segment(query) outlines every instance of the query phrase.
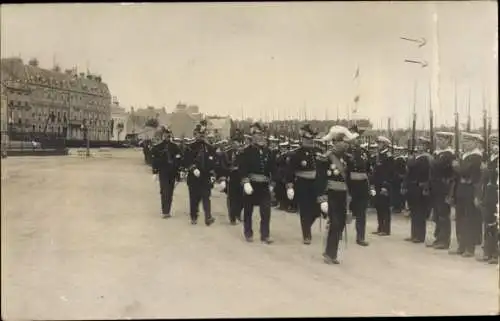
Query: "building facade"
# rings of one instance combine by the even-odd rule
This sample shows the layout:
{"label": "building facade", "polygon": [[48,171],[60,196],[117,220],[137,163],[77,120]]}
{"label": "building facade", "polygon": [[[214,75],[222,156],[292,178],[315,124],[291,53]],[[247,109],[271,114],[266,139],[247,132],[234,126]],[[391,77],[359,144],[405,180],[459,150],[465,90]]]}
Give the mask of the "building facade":
{"label": "building facade", "polygon": [[37,59],[31,59],[27,65],[19,58],[6,58],[1,60],[1,80],[6,88],[9,128],[9,132],[30,134],[34,136],[42,135],[70,139],[83,139],[85,130],[88,130],[88,136],[90,140],[106,141],[111,138],[112,129],[111,114],[111,97],[108,86],[102,81],[101,77],[89,74],[77,73],[75,69],[62,71],[56,66],[52,69],[39,68]]}
{"label": "building facade", "polygon": [[111,140],[116,141],[124,141],[128,131],[127,126],[129,118],[129,114],[122,106],[121,108],[115,96],[113,99],[111,110],[111,115],[113,130],[111,136]]}
{"label": "building facade", "polygon": [[7,131],[8,127],[8,123],[7,102],[7,98],[5,88],[3,84],[0,84],[0,113],[1,135],[1,143],[2,153],[8,143],[8,135]]}

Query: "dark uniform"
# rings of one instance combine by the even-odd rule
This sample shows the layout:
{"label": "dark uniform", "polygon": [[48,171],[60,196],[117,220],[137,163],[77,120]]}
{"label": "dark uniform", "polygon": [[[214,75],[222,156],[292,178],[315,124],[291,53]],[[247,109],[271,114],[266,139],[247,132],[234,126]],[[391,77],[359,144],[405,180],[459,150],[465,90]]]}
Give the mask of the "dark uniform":
{"label": "dark uniform", "polygon": [[355,146],[349,150],[350,158],[347,164],[349,176],[347,180],[347,183],[351,197],[350,208],[356,221],[356,243],[365,247],[369,244],[365,241],[366,223],[366,211],[368,206],[369,196],[369,176],[371,175],[371,171],[368,153],[359,146]]}
{"label": "dark uniform", "polygon": [[488,159],[482,182],[483,189],[482,200],[482,208],[484,220],[484,252],[481,261],[486,261],[491,264],[498,264],[499,249],[498,218],[498,179],[499,175],[498,168],[498,163],[499,159],[498,152],[498,136],[490,136],[489,140],[491,144],[496,145],[496,149]]}
{"label": "dark uniform", "polygon": [[[391,208],[390,210],[391,203],[390,199],[392,183],[394,176],[394,169],[393,158],[389,148],[387,148],[380,151],[377,156],[377,162],[374,167],[371,182],[374,188],[375,195],[374,198],[374,205],[376,209],[378,226],[377,231],[372,233],[382,236],[386,236],[391,234]],[[387,144],[391,141],[384,137],[377,138]]]}
{"label": "dark uniform", "polygon": [[188,172],[187,177],[187,183],[189,191],[191,224],[197,224],[198,210],[201,201],[205,215],[205,224],[209,227],[215,220],[211,214],[211,190],[215,181],[216,153],[215,148],[203,139],[206,132],[206,124],[203,120],[195,129],[195,136],[198,136],[198,139],[186,146],[185,157],[185,167]]}
{"label": "dark uniform", "polygon": [[286,195],[286,173],[287,165],[288,149],[289,143],[281,143],[279,152],[276,156],[276,167],[275,171],[274,178],[276,185],[274,189],[275,194],[278,205],[280,210],[285,210],[289,208],[289,201]]}
{"label": "dark uniform", "polygon": [[[339,243],[346,224],[347,210],[347,200],[348,188],[346,182],[347,177],[349,177],[348,167],[344,159],[345,153],[342,146],[337,144],[332,151],[328,151],[322,158],[318,156],[317,170],[318,180],[318,190],[323,192],[317,199],[321,207],[326,201],[328,205],[327,215],[329,220],[327,242],[324,254],[325,263],[330,264],[339,264],[337,257],[338,253]],[[340,126],[333,126],[324,138],[326,140],[333,140],[340,141],[346,138],[352,140],[352,134],[347,128]]]}
{"label": "dark uniform", "polygon": [[[152,168],[153,174],[158,174],[160,186],[161,204],[163,217],[166,218],[171,217],[171,207],[176,180],[180,180],[179,171],[182,161],[182,153],[179,147],[174,143],[168,139],[165,139],[152,147],[151,152]],[[170,135],[171,133],[169,129],[164,129],[164,134]]]}
{"label": "dark uniform", "polygon": [[152,143],[150,139],[146,139],[142,141],[142,149],[144,157],[145,164],[150,165],[152,165],[152,161],[151,154]]}
{"label": "dark uniform", "polygon": [[[289,160],[286,178],[286,186],[287,190],[294,190],[295,198],[297,202],[301,225],[303,240],[304,244],[310,244],[312,239],[311,228],[315,221],[320,215],[320,209],[317,200],[318,195],[316,179],[316,157],[322,152],[320,148],[316,147],[312,146],[301,146],[288,156]],[[309,127],[308,123],[301,128],[302,138],[311,140],[316,136],[316,132]]]}
{"label": "dark uniform", "polygon": [[[272,243],[270,236],[271,197],[270,187],[272,183],[271,176],[275,169],[275,161],[272,157],[271,152],[265,144],[265,138],[262,137],[258,138],[254,136],[252,139],[257,139],[264,140],[264,145],[260,145],[254,142],[243,149],[240,159],[239,168],[244,191],[243,201],[244,213],[244,236],[248,242],[253,241],[252,215],[254,206],[259,206],[261,219],[260,224],[260,229],[261,241],[268,244]],[[251,128],[252,134],[259,135],[263,135],[263,127],[258,123],[254,123]]]}
{"label": "dark uniform", "polygon": [[[408,159],[407,173],[404,184],[407,196],[410,209],[411,225],[411,230],[410,237],[405,240],[415,243],[421,243],[425,242],[426,234],[426,222],[430,215],[432,208],[430,189],[431,167],[432,157],[428,152],[424,151]],[[425,142],[423,138],[418,139],[423,142]]]}
{"label": "dark uniform", "polygon": [[[435,235],[435,241],[431,246],[437,249],[448,249],[450,245],[451,233],[451,207],[449,198],[454,178],[454,172],[452,162],[456,159],[453,148],[446,148],[448,149],[436,150],[431,164],[431,190],[433,214],[436,225]],[[443,135],[445,134],[436,133],[436,136]],[[451,139],[454,136],[450,135]]]}
{"label": "dark uniform", "polygon": [[401,150],[398,150],[398,155],[394,155],[394,178],[392,186],[392,207],[394,213],[401,213],[405,208],[406,203],[405,196],[401,192],[402,185],[406,172],[406,159]]}
{"label": "dark uniform", "polygon": [[[479,204],[482,193],[481,180],[482,172],[481,167],[483,155],[482,151],[477,148],[466,152],[462,155],[460,163],[456,168],[457,177],[455,193],[456,227],[456,231],[458,246],[457,251],[450,252],[453,254],[459,254],[465,257],[474,257],[475,246],[482,244],[482,219]],[[480,136],[476,136],[476,134],[462,133],[463,140],[481,140]]]}
{"label": "dark uniform", "polygon": [[[230,224],[235,225],[239,221],[241,221],[241,214],[243,207],[243,190],[241,182],[241,177],[238,165],[241,161],[239,159],[241,156],[242,146],[238,145],[234,145],[221,152],[219,155],[219,164],[217,172],[217,180],[226,182],[226,190],[223,192],[227,193],[227,205]],[[232,140],[239,144],[243,142],[243,136],[239,130],[236,130]]]}

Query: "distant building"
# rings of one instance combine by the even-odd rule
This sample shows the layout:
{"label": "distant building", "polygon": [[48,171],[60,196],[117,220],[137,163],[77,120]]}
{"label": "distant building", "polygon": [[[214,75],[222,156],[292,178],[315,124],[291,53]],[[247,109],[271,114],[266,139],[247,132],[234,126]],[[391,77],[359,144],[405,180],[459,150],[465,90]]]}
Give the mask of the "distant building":
{"label": "distant building", "polygon": [[231,118],[229,117],[206,117],[207,120],[209,132],[215,136],[220,139],[227,139],[230,137],[231,127]]}
{"label": "distant building", "polygon": [[173,112],[168,114],[165,120],[162,120],[160,124],[169,126],[172,132],[175,137],[192,137],[194,128],[199,122],[202,118],[202,116],[199,112],[199,107],[193,105],[188,107],[187,105],[179,102]]}
{"label": "distant building", "polygon": [[120,107],[118,100],[114,96],[111,108],[112,129],[111,140],[116,141],[124,141],[127,133],[127,127],[129,118],[129,114],[124,107]]}
{"label": "distant building", "polygon": [[45,135],[70,139],[83,139],[83,125],[87,125],[90,140],[109,140],[111,133],[111,95],[108,87],[102,80],[100,76],[82,73],[77,73],[76,69],[67,69],[63,73],[57,65],[52,69],[45,69],[38,66],[38,61],[32,58],[27,65],[19,58],[1,58],[0,70],[1,80],[6,89],[9,123],[9,130],[13,133],[39,135]]}
{"label": "distant building", "polygon": [[168,118],[165,107],[160,108],[156,108],[152,106],[148,106],[147,108],[142,108],[136,109],[132,106],[127,125],[127,134],[139,134],[146,129],[145,128],[147,121],[151,119],[157,119],[160,124],[164,124]]}
{"label": "distant building", "polygon": [[7,100],[6,91],[3,84],[0,84],[0,113],[1,135],[1,141],[2,147],[1,145],[2,153],[7,146],[8,142],[8,115]]}

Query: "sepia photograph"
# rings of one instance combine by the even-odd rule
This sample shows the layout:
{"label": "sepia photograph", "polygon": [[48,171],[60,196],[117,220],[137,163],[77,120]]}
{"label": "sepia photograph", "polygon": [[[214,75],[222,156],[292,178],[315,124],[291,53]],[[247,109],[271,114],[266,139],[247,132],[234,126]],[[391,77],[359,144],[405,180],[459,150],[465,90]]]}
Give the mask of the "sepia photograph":
{"label": "sepia photograph", "polygon": [[0,5],[1,155],[1,318],[5,320],[79,320],[319,317],[489,316],[500,315],[498,113],[498,2],[486,1],[329,1],[118,3],[13,3]]}

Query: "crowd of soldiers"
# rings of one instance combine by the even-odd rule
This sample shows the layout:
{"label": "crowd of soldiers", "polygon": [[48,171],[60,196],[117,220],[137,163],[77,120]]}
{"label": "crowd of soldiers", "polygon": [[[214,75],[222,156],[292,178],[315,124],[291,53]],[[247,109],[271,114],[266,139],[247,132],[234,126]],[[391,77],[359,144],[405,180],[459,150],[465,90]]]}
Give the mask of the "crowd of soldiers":
{"label": "crowd of soldiers", "polygon": [[376,209],[378,227],[372,234],[382,237],[391,235],[391,216],[404,210],[408,206],[411,225],[408,242],[426,244],[427,222],[431,217],[434,222],[433,241],[425,246],[438,250],[449,250],[452,233],[451,207],[455,208],[455,231],[458,247],[448,253],[474,258],[477,245],[483,245],[483,255],[480,260],[493,264],[498,263],[499,245],[498,218],[498,135],[492,135],[488,138],[490,155],[486,158],[482,149],[484,138],[477,134],[465,132],[460,133],[463,150],[458,156],[452,147],[455,133],[449,132],[435,132],[436,150],[430,154],[430,138],[420,137],[412,150],[391,145],[391,140],[380,135],[372,145],[362,143],[363,130],[357,127],[332,126],[326,136],[318,137],[317,131],[306,123],[301,129],[299,142],[282,137],[267,136],[265,127],[258,122],[253,124],[248,135],[237,130],[229,140],[214,141],[207,134],[207,124],[203,121],[195,127],[192,139],[174,139],[170,130],[163,126],[153,141],[143,142],[145,161],[152,166],[152,171],[160,186],[162,217],[172,217],[171,206],[176,182],[186,180],[189,191],[191,224],[197,224],[200,201],[203,209],[205,225],[210,226],[215,221],[211,211],[211,192],[214,187],[227,195],[228,218],[232,226],[243,222],[243,234],[246,241],[253,242],[252,212],[256,205],[260,209],[260,240],[267,245],[273,243],[270,230],[271,206],[299,214],[303,242],[306,246],[312,243],[311,227],[319,219],[327,219],[327,233],[326,246],[323,256],[327,264],[339,264],[338,255],[339,243],[346,225],[354,218],[356,230],[356,243],[361,246],[368,246],[366,239],[366,213],[369,205]]}

